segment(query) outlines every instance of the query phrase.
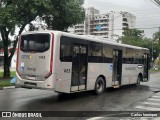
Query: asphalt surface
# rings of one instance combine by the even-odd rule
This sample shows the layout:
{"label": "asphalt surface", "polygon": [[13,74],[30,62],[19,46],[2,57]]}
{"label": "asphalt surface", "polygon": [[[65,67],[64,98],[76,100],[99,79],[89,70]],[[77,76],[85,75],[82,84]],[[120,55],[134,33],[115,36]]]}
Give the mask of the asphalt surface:
{"label": "asphalt surface", "polygon": [[[69,120],[74,119],[105,120],[105,119],[110,120],[144,120],[148,120],[152,119],[157,120],[159,119],[157,117],[151,118],[137,117],[123,117],[123,115],[121,117],[109,117],[109,115],[112,115],[119,113],[114,111],[119,111],[123,112],[122,114],[126,111],[151,111],[146,107],[150,108],[154,108],[155,107],[155,111],[159,110],[160,112],[160,106],[153,105],[155,106],[153,107],[154,106],[150,107],[152,105],[142,106],[143,102],[154,103],[155,103],[159,104],[160,102],[154,101],[153,100],[156,96],[160,96],[159,92],[160,90],[160,73],[152,73],[151,78],[149,82],[143,83],[138,87],[134,86],[135,85],[125,86],[118,89],[107,89],[102,95],[98,96],[94,95],[92,91],[88,92],[77,93],[68,95],[64,94],[59,94],[52,91],[32,89],[28,89],[20,88],[0,90],[0,111],[63,111],[58,113],[63,115],[64,117],[56,117],[52,118],[53,119],[65,119]],[[66,117],[64,116],[66,116],[71,114],[71,116],[78,113],[71,112],[67,112],[65,111],[80,111],[84,113],[81,115],[83,116],[76,117],[70,118],[72,117]],[[97,113],[95,117],[94,115],[94,111],[103,111],[105,112],[97,112]],[[113,111],[113,112],[109,114],[105,111]],[[14,119],[22,119],[20,118],[11,118]],[[47,119],[51,119],[51,118],[44,118]],[[94,118],[97,116],[98,118]],[[39,119],[41,118],[36,118]]]}

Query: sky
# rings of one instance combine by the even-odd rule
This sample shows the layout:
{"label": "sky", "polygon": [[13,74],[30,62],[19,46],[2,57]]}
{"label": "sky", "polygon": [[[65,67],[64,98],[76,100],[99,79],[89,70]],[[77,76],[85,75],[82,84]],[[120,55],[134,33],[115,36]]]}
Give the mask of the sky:
{"label": "sky", "polygon": [[160,26],[160,6],[154,3],[154,0],[85,0],[84,6],[85,8],[90,7],[94,7],[96,9],[100,10],[100,13],[106,13],[110,11],[126,11],[131,13],[136,16],[136,24],[135,28],[141,29],[145,28],[144,31],[145,36],[151,38],[152,38],[153,34],[154,33],[158,31]]}

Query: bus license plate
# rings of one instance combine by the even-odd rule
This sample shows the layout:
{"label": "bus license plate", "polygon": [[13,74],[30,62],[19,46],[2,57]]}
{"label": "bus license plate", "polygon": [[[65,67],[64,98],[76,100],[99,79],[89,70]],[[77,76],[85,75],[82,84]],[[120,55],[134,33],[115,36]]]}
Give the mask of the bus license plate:
{"label": "bus license plate", "polygon": [[36,77],[30,76],[26,76],[27,79],[34,80],[36,79]]}

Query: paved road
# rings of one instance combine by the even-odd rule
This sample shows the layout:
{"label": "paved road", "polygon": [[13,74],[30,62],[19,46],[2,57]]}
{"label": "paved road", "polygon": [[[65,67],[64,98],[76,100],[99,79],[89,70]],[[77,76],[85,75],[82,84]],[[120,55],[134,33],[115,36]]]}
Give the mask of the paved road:
{"label": "paved road", "polygon": [[[93,95],[92,92],[76,93],[77,94],[65,95],[59,95],[56,93],[52,91],[43,90],[29,89],[25,89],[21,88],[13,89],[1,90],[0,93],[0,111],[151,111],[150,107],[154,110],[159,110],[160,108],[158,99],[160,95],[158,92],[160,91],[160,73],[153,73],[155,74],[151,74],[151,79],[150,81],[146,83],[142,83],[138,88],[134,86],[126,86],[119,89],[108,89],[103,95],[97,96]],[[103,118],[97,118],[100,119],[112,119],[111,117],[107,118],[105,113],[101,115],[98,115]],[[83,118],[78,118],[81,119],[90,119],[92,120],[92,115],[91,117]],[[72,119],[70,118],[60,118],[63,119]],[[113,118],[118,120],[120,118]],[[142,119],[143,120],[142,118],[138,118],[138,119]],[[120,119],[124,119],[126,118],[122,118]],[[74,119],[76,118],[71,118]],[[128,120],[130,119],[129,117]]]}

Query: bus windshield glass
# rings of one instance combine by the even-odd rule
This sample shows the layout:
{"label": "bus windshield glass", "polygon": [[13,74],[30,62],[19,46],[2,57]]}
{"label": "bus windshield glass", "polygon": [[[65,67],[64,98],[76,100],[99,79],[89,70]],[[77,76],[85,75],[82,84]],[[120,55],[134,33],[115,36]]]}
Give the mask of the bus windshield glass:
{"label": "bus windshield glass", "polygon": [[26,35],[22,35],[21,37],[21,41],[20,46],[21,51],[26,52],[44,52],[48,50],[50,45],[50,35],[48,34],[30,34]]}

